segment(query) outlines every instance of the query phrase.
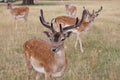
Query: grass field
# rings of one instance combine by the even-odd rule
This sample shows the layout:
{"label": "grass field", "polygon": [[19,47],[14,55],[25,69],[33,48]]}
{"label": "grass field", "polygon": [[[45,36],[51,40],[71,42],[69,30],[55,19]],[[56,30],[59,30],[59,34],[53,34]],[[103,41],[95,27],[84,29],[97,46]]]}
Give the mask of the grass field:
{"label": "grass field", "polygon": [[[83,47],[84,49],[84,53],[81,53],[78,45],[78,49],[74,49],[75,36],[74,34],[68,39],[65,42],[68,47],[67,52],[68,66],[66,71],[62,78],[64,80],[120,80],[120,4],[119,6],[120,1],[118,0],[114,1],[99,1],[101,0],[97,1],[93,0],[95,1],[80,1],[74,2],[74,5],[77,6],[78,11],[76,15],[80,18],[84,6],[90,10],[92,11],[93,9],[97,10],[101,5],[103,6],[103,10],[100,14],[96,19],[93,25],[93,26],[87,34],[82,36]],[[28,40],[32,38],[42,38],[46,40],[49,40],[42,33],[42,31],[47,30],[47,29],[42,26],[39,20],[39,10],[42,8],[44,11],[46,20],[49,21],[53,18],[61,15],[65,15],[64,3],[55,2],[44,2],[42,1],[39,5],[29,6],[30,10],[28,20],[29,18],[29,26],[26,27],[23,20],[19,20],[18,23],[18,27],[16,31],[15,28],[13,24],[14,19],[6,8],[5,4],[0,4],[0,56],[0,80],[26,80],[27,76],[27,70],[26,63],[23,51],[23,44]],[[31,76],[31,80],[35,80],[34,77],[34,71],[33,69]],[[44,76],[40,77],[43,78],[40,80],[44,80]],[[14,6],[17,7],[17,5]]]}

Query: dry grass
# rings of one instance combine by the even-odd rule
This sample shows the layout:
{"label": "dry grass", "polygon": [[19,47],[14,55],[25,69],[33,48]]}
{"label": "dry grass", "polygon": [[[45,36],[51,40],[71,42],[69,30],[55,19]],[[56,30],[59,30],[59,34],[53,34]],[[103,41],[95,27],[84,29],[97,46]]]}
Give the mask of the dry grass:
{"label": "dry grass", "polygon": [[[85,52],[82,54],[79,49],[79,48],[75,50],[73,45],[75,41],[75,35],[72,35],[66,42],[67,45],[69,49],[67,50],[68,66],[64,76],[63,75],[63,80],[119,80],[120,78],[120,26],[120,9],[119,5],[120,1],[116,0],[117,1],[79,1],[74,3],[74,5],[76,5],[78,10],[77,15],[80,17],[84,6],[92,11],[93,9],[97,9],[102,5],[104,9],[95,21],[93,26],[89,32],[86,35],[82,36],[83,47],[84,47]],[[40,8],[44,9],[45,13],[45,18],[49,21],[54,17],[61,15],[65,15],[65,11],[63,3],[61,4],[57,2],[54,2],[54,4],[47,2],[45,5],[45,2],[41,2],[40,5],[33,6],[29,6],[30,10],[29,19],[29,26],[25,27],[23,20],[19,20],[18,26],[19,26],[16,31],[13,25],[13,19],[11,15],[4,5],[4,4],[0,5],[0,20],[1,18],[0,25],[0,80],[25,80],[27,76],[27,70],[26,63],[23,51],[23,46],[24,42],[30,39],[35,37],[38,38],[43,38],[48,40],[42,33],[43,30],[47,30],[47,29],[43,27],[39,21],[39,12]],[[33,74],[31,74],[31,80],[35,80],[33,78]],[[44,78],[42,75],[42,80],[44,80]]]}

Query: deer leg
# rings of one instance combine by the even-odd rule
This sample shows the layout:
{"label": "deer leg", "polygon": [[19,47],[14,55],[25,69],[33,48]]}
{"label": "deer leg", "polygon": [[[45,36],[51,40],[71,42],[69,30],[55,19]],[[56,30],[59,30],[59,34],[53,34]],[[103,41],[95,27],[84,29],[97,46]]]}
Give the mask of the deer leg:
{"label": "deer leg", "polygon": [[30,56],[27,52],[25,53],[27,65],[28,71],[28,75],[27,80],[30,80],[30,76],[32,65],[31,67],[30,60]]}
{"label": "deer leg", "polygon": [[52,80],[50,78],[50,74],[48,73],[46,73],[45,76],[45,80]]}
{"label": "deer leg", "polygon": [[40,78],[40,73],[36,71],[35,76],[35,80],[39,80]]}
{"label": "deer leg", "polygon": [[78,39],[80,45],[80,49],[83,54],[84,51],[82,47],[82,42],[79,34]]}
{"label": "deer leg", "polygon": [[15,18],[14,25],[15,25],[15,29],[17,29],[17,18]]}
{"label": "deer leg", "polygon": [[79,37],[77,33],[76,39],[75,46],[74,45],[75,49],[77,48],[78,38]]}
{"label": "deer leg", "polygon": [[75,10],[72,14],[75,19],[76,16],[76,12]]}
{"label": "deer leg", "polygon": [[69,11],[69,17],[71,17],[71,13]]}
{"label": "deer leg", "polygon": [[27,17],[24,17],[25,22],[25,26],[28,26],[28,22]]}

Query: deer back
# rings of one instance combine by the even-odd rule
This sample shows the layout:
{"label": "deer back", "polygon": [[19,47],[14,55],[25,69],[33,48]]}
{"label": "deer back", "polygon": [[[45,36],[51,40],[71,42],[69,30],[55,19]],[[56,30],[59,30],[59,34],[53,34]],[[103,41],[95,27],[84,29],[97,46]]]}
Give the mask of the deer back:
{"label": "deer back", "polygon": [[20,15],[28,15],[29,11],[29,8],[27,7],[21,7],[17,8],[13,8],[11,12],[13,12],[11,13],[17,16]]}

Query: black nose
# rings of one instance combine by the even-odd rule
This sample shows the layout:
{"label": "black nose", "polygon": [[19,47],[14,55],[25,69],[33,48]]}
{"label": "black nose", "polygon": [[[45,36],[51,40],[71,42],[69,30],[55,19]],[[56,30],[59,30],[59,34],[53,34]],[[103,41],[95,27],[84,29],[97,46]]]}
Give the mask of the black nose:
{"label": "black nose", "polygon": [[54,48],[50,49],[54,52],[57,50]]}

